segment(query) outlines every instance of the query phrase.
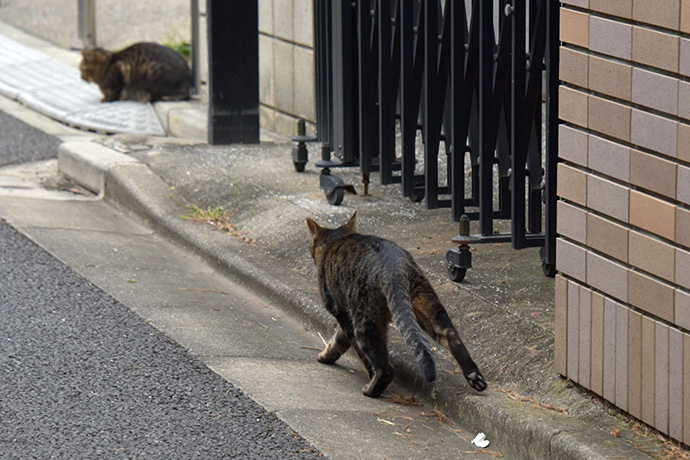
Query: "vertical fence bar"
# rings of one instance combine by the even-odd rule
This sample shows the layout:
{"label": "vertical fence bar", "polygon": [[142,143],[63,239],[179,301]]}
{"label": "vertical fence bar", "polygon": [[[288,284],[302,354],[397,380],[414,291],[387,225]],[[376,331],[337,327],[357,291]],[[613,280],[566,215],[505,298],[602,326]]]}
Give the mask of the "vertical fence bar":
{"label": "vertical fence bar", "polygon": [[440,125],[437,69],[438,65],[438,0],[425,0],[424,5],[424,17],[425,21],[424,40],[424,85],[423,89],[424,105],[424,115],[423,119],[424,131],[425,191],[426,205],[428,209],[436,209],[438,205],[438,151],[440,139],[439,129]]}
{"label": "vertical fence bar", "polygon": [[[529,189],[528,201],[527,206],[528,210],[527,231],[534,234],[542,232],[542,190],[543,186],[542,181],[543,176],[542,161],[542,106],[540,101],[538,105],[538,110],[534,112],[531,131],[529,134],[528,155],[527,162],[529,173],[528,179]],[[543,60],[537,64],[541,69]],[[538,96],[541,102],[541,90],[540,90]]]}
{"label": "vertical fence bar", "polygon": [[374,156],[375,133],[380,129],[377,123],[378,119],[375,113],[376,107],[376,88],[377,82],[375,77],[376,73],[373,68],[378,63],[373,60],[371,51],[372,47],[371,40],[372,31],[371,0],[358,0],[358,7],[358,71],[359,93],[359,148],[361,173],[366,174],[372,173],[372,160]]}
{"label": "vertical fence bar", "polygon": [[316,109],[317,123],[316,133],[320,142],[330,144],[332,134],[332,76],[331,53],[331,0],[314,0],[315,38],[315,81],[317,101]]}
{"label": "vertical fence bar", "polygon": [[379,0],[378,15],[378,42],[379,46],[378,59],[378,83],[379,105],[378,109],[379,119],[379,152],[381,184],[392,184],[392,166],[395,155],[395,92],[396,86],[393,81],[393,74],[391,66],[392,36],[391,0]]}
{"label": "vertical fence bar", "polygon": [[465,99],[465,59],[466,55],[465,44],[467,37],[465,1],[451,0],[449,5],[449,9],[446,13],[450,21],[451,33],[450,86],[451,114],[450,138],[452,147],[451,156],[451,171],[450,184],[452,221],[458,221],[465,212],[465,200],[464,196],[465,182],[464,168],[467,138],[467,130],[461,128],[467,124],[467,112],[463,106]]}
{"label": "vertical fence bar", "polygon": [[348,102],[345,93],[352,94],[351,89],[344,86],[353,83],[348,79],[343,77],[346,68],[352,67],[345,56],[346,52],[343,42],[347,41],[343,36],[349,33],[348,28],[343,25],[349,8],[350,1],[335,0],[331,6],[331,24],[332,28],[331,43],[332,84],[332,150],[337,158],[343,159],[343,145],[350,136],[345,133],[346,129],[353,130],[352,124],[345,124],[344,117],[352,115],[345,112],[346,107],[351,109],[351,105],[346,106]]}
{"label": "vertical fence bar", "polygon": [[417,120],[417,114],[414,109],[414,36],[413,32],[414,22],[414,5],[412,1],[400,0],[400,13],[401,17],[400,38],[401,47],[400,62],[400,89],[402,152],[402,165],[401,180],[404,196],[411,197],[414,192],[415,146],[415,139]]}
{"label": "vertical fence bar", "polygon": [[78,43],[77,47],[81,49],[96,46],[96,27],[95,4],[95,0],[78,0]]}
{"label": "vertical fence bar", "polygon": [[543,188],[542,181],[543,177],[542,160],[542,106],[544,61],[546,44],[546,0],[530,0],[530,39],[529,68],[528,74],[529,80],[527,94],[530,100],[526,102],[528,116],[532,117],[532,129],[529,133],[528,155],[527,162],[530,173],[529,178],[529,191],[527,231],[534,234],[542,232],[542,198]]}
{"label": "vertical fence bar", "polygon": [[471,172],[471,196],[464,201],[467,206],[479,206],[479,186],[478,182],[479,160],[479,132],[478,89],[480,45],[479,6],[480,0],[471,0],[471,18],[468,26],[465,80],[465,91],[463,103],[467,124],[463,127],[465,137],[469,140],[470,148]]}
{"label": "vertical fence bar", "polygon": [[511,200],[511,229],[512,235],[511,244],[514,249],[520,249],[526,247],[525,226],[525,185],[526,137],[525,127],[532,120],[525,120],[524,110],[525,106],[525,23],[526,19],[525,8],[525,0],[513,0],[511,16],[507,19],[513,21],[512,34],[512,54],[511,77],[512,82],[511,101],[511,152],[512,187]]}
{"label": "vertical fence bar", "polygon": [[559,80],[558,76],[559,60],[559,3],[546,0],[546,4],[546,49],[545,53],[547,78],[546,125],[546,147],[545,168],[546,172],[544,193],[545,197],[545,244],[542,254],[542,264],[545,275],[555,276],[556,250],[556,199],[558,148],[558,94]]}
{"label": "vertical fence bar", "polygon": [[357,49],[357,28],[356,5],[349,0],[334,0],[332,6],[332,53],[333,97],[333,127],[332,138],[335,155],[345,163],[352,164],[357,158],[359,148],[358,95],[358,83],[357,70],[358,66]]}
{"label": "vertical fence bar", "polygon": [[[495,123],[491,136],[495,136],[496,158],[498,168],[498,213],[494,213],[494,217],[502,219],[509,219],[511,215],[512,204],[511,193],[509,185],[510,179],[509,171],[512,160],[511,135],[511,96],[513,87],[511,83],[513,30],[512,6],[508,0],[500,0],[498,9],[494,13],[499,32],[498,43],[495,59],[496,63],[493,92],[493,114]],[[524,59],[524,50],[522,55]]]}
{"label": "vertical fence bar", "polygon": [[[439,42],[439,56],[437,70],[437,81],[439,85],[439,108],[440,124],[439,131],[444,144],[446,178],[446,186],[439,188],[439,194],[451,195],[452,177],[453,171],[451,121],[452,113],[451,88],[451,63],[452,55],[451,32],[451,6],[452,0],[440,0],[439,7],[440,31],[438,36]],[[438,207],[452,207],[452,199],[441,199]]]}
{"label": "vertical fence bar", "polygon": [[479,0],[479,11],[472,14],[479,14],[479,92],[478,96],[479,114],[479,201],[480,213],[479,217],[480,233],[485,236],[493,235],[493,163],[495,148],[492,133],[493,120],[492,107],[494,60],[493,2]]}

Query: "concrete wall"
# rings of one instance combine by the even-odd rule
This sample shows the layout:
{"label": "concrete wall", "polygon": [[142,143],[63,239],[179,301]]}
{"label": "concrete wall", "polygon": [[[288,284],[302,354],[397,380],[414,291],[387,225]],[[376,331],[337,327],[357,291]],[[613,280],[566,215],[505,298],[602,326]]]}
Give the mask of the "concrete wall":
{"label": "concrete wall", "polygon": [[566,0],[561,6],[560,107],[559,155],[562,161],[558,169],[558,225],[556,297],[556,347],[555,366],[558,372],[607,399],[630,414],[674,438],[690,444],[690,38],[690,0]]}
{"label": "concrete wall", "polygon": [[[260,118],[261,128],[283,135],[290,136],[295,135],[297,130],[297,121],[302,118],[308,121],[308,131],[313,132],[315,120],[315,92],[314,69],[313,0],[259,0],[260,108]],[[208,94],[206,86],[208,75],[206,12],[206,0],[199,0],[201,90],[200,94],[202,102],[208,102]]]}
{"label": "concrete wall", "polygon": [[290,136],[296,134],[296,123],[299,118],[312,122],[312,130],[315,119],[315,106],[313,0],[259,0],[259,22],[261,127],[265,129]]}

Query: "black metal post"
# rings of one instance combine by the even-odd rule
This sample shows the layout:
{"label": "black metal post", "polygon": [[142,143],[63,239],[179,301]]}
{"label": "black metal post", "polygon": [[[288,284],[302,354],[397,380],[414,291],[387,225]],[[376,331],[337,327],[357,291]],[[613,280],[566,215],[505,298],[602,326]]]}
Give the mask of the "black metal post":
{"label": "black metal post", "polygon": [[451,171],[450,184],[452,217],[454,221],[458,221],[465,212],[465,174],[464,169],[467,139],[467,130],[461,128],[467,125],[467,112],[463,106],[465,89],[465,62],[466,54],[465,45],[467,38],[466,13],[464,1],[450,1],[449,10],[446,14],[450,15],[451,39],[450,79],[451,121],[450,135],[452,148],[451,157]]}
{"label": "black metal post", "polygon": [[479,0],[479,11],[472,12],[479,15],[479,89],[478,93],[479,119],[479,180],[480,232],[483,236],[493,235],[493,163],[495,148],[495,143],[492,135],[493,119],[492,109],[494,70],[494,49],[493,2]]}
{"label": "black metal post", "polygon": [[359,0],[358,5],[358,69],[359,97],[359,151],[361,172],[366,175],[370,174],[373,170],[372,165],[375,149],[374,143],[379,130],[376,114],[376,79],[371,77],[376,75],[374,68],[378,63],[374,62],[371,50],[372,21],[370,5],[370,0]]}
{"label": "black metal post", "polygon": [[400,89],[402,152],[402,178],[403,196],[412,197],[414,192],[415,147],[415,137],[418,115],[415,110],[414,85],[414,36],[413,32],[414,22],[414,6],[412,2],[401,1],[400,9],[401,18],[400,37],[401,46],[400,67]]}
{"label": "black metal post", "polygon": [[511,76],[512,80],[511,103],[511,117],[512,121],[511,136],[511,154],[512,185],[511,204],[512,214],[511,218],[512,248],[517,249],[524,248],[526,244],[525,231],[525,172],[527,149],[525,126],[527,122],[523,112],[525,105],[525,22],[526,18],[525,5],[525,0],[514,0],[511,9],[507,9],[506,12],[511,12],[509,19],[513,22],[512,35],[512,57]]}
{"label": "black metal post", "polygon": [[559,3],[545,0],[546,5],[547,42],[546,51],[547,92],[546,115],[546,150],[545,167],[546,173],[544,193],[545,197],[545,244],[542,256],[542,265],[546,276],[555,276],[556,252],[556,198],[558,150],[558,92],[559,80],[558,76],[559,60]]}
{"label": "black metal post", "polygon": [[259,72],[258,39],[258,7],[257,0],[228,1],[220,0],[207,0],[208,43],[209,65],[209,111],[208,142],[213,145],[236,143],[259,143]]}
{"label": "black metal post", "polygon": [[337,158],[344,163],[352,164],[359,158],[358,85],[358,53],[356,5],[348,0],[334,0],[331,5],[332,19],[331,49],[332,55],[332,98],[333,120],[331,146]]}
{"label": "black metal post", "polygon": [[438,84],[438,13],[439,7],[438,0],[425,0],[424,5],[424,17],[425,21],[424,40],[424,84],[423,88],[424,114],[423,118],[424,140],[425,192],[426,205],[428,209],[438,209],[438,154],[440,138],[439,128],[440,124]]}
{"label": "black metal post", "polygon": [[395,92],[396,86],[393,82],[393,74],[391,66],[392,36],[391,0],[379,0],[378,25],[379,60],[378,65],[379,71],[378,82],[379,104],[379,153],[381,184],[389,184],[393,183],[392,174],[392,167],[395,155]]}
{"label": "black metal post", "polygon": [[331,143],[333,121],[332,116],[332,79],[331,46],[331,22],[332,18],[331,7],[331,0],[314,0],[315,42],[315,81],[317,101],[316,108],[317,135],[320,142]]}

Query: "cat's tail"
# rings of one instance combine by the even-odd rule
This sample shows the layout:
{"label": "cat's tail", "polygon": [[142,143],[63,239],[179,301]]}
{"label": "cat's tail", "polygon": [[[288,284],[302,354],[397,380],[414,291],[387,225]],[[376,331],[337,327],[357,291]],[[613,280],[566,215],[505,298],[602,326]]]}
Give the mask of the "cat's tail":
{"label": "cat's tail", "polygon": [[396,286],[388,289],[387,296],[393,321],[408,345],[412,350],[420,371],[423,377],[427,382],[433,382],[436,378],[436,367],[434,357],[427,340],[418,324],[412,308],[410,295],[408,290]]}

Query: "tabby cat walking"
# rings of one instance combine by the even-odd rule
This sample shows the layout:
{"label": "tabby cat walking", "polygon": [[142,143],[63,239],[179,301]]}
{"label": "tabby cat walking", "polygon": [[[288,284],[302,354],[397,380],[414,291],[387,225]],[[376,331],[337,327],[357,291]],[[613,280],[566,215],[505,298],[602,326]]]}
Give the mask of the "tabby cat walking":
{"label": "tabby cat walking", "polygon": [[392,319],[413,352],[422,376],[429,382],[436,380],[436,369],[434,357],[422,330],[448,349],[459,363],[470,386],[479,392],[485,390],[487,385],[431,285],[409,253],[394,243],[378,237],[356,233],[356,212],[347,223],[336,229],[323,228],[307,217],[307,226],[312,236],[311,253],[317,269],[320,292],[326,309],[335,317],[339,325],[332,339],[318,357],[320,363],[333,364],[352,345],[367,369],[371,380],[362,389],[364,395],[375,398],[380,396],[393,379],[394,371],[389,361],[387,342],[388,324]]}

